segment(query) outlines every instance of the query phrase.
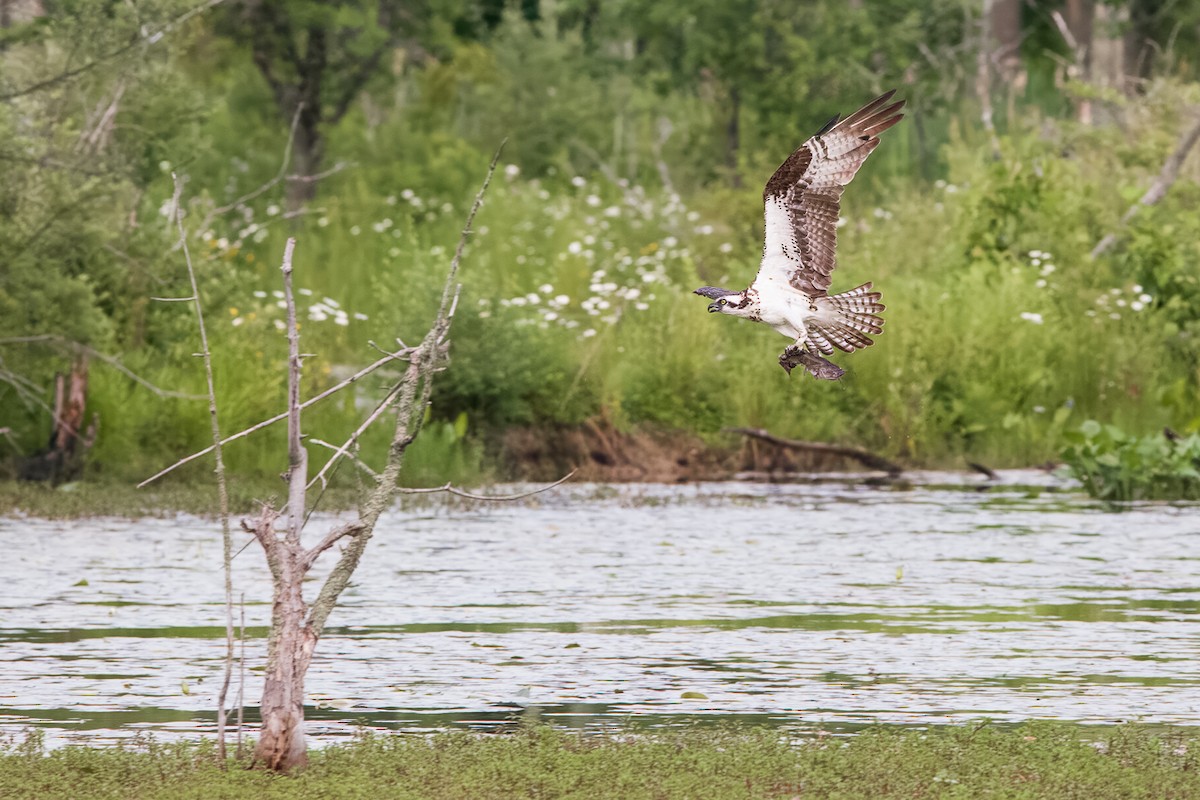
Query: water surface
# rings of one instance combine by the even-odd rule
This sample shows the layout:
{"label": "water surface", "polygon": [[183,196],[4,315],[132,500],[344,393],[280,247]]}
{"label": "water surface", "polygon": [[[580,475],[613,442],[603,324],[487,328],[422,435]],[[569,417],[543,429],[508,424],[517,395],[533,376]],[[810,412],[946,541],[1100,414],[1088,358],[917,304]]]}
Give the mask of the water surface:
{"label": "water surface", "polygon": [[[1115,514],[1036,473],[1005,473],[1002,486],[981,492],[972,477],[924,474],[910,491],[834,482],[809,485],[719,484],[565,488],[519,505],[413,508],[384,516],[356,580],[333,617],[308,676],[310,733],[324,742],[364,726],[398,730],[502,726],[530,714],[560,725],[672,724],[699,719],[737,719],[791,726],[925,725],[988,717],[1001,722],[1041,718],[1105,724],[1129,720],[1188,725],[1200,723],[1200,680],[1194,669],[1200,590],[1197,507],[1145,503]],[[0,589],[0,734],[40,727],[52,741],[110,742],[147,729],[165,737],[209,730],[224,650],[219,528],[209,521],[183,516],[171,519],[55,521],[0,518],[0,541],[9,568]],[[260,693],[270,589],[261,554],[253,544],[236,559],[236,591],[245,595],[248,706]],[[314,538],[336,518],[316,515]]]}

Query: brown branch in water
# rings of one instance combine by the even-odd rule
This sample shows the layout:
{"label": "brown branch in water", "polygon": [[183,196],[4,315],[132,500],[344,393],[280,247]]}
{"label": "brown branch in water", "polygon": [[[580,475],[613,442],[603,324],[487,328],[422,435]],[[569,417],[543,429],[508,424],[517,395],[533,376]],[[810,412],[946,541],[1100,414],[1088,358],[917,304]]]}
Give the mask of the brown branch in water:
{"label": "brown branch in water", "polygon": [[453,486],[450,482],[438,487],[416,488],[401,488],[397,491],[406,494],[427,494],[444,492],[454,495],[470,499],[486,501],[507,502],[520,500],[549,490],[558,487],[574,476],[577,470],[573,470],[566,475],[552,483],[528,491],[510,495],[483,495],[471,493]]}
{"label": "brown branch in water", "polygon": [[[1200,138],[1200,112],[1197,112],[1191,126],[1187,128],[1181,137],[1175,149],[1165,161],[1156,180],[1141,198],[1127,210],[1120,220],[1119,229],[1124,228],[1143,207],[1153,206],[1162,200],[1179,177],[1179,173],[1191,150]],[[1090,253],[1094,260],[1111,248],[1118,241],[1118,232],[1111,232],[1100,240]]]}
{"label": "brown branch in water", "polygon": [[763,429],[753,428],[734,427],[723,429],[727,432],[741,434],[782,447],[812,452],[843,456],[858,461],[868,468],[886,472],[890,475],[897,476],[903,472],[903,468],[897,464],[873,453],[856,447],[788,439],[776,436]]}

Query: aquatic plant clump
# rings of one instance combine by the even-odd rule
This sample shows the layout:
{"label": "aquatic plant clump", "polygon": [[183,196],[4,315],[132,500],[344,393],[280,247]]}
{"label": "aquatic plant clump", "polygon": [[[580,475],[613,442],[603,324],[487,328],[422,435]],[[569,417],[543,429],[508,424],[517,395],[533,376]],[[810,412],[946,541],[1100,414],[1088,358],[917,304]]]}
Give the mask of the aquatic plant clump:
{"label": "aquatic plant clump", "polygon": [[1161,500],[1200,500],[1200,434],[1181,436],[1167,428],[1163,433],[1146,436],[1133,436],[1112,425],[1104,425],[1089,419],[1076,431],[1064,434],[1068,444],[1061,455],[1073,475],[1091,496],[1110,501]]}

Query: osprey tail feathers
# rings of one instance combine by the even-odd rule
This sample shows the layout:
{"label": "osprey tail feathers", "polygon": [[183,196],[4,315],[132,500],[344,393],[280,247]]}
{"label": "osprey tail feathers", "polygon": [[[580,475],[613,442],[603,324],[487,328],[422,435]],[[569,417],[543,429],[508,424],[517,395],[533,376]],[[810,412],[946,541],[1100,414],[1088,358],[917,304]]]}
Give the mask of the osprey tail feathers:
{"label": "osprey tail feathers", "polygon": [[806,321],[810,343],[825,354],[832,353],[834,347],[849,352],[869,346],[874,343],[868,336],[881,333],[884,320],[876,314],[886,309],[881,302],[881,293],[872,291],[873,284],[869,282],[841,294],[817,298],[814,302],[818,312]]}

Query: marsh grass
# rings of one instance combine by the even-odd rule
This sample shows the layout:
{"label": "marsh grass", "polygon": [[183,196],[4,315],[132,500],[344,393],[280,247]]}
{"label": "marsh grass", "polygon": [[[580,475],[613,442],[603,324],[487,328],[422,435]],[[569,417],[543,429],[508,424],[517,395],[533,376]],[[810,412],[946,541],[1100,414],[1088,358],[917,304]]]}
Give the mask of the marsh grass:
{"label": "marsh grass", "polygon": [[146,739],[107,749],[71,747],[44,752],[36,736],[0,753],[0,795],[15,800],[68,797],[152,798],[421,798],[619,798],[623,800],[687,798],[1024,798],[1188,798],[1200,794],[1200,741],[1192,734],[1163,733],[1134,725],[1102,732],[1063,724],[1032,723],[1003,731],[979,723],[921,732],[878,727],[848,738],[815,736],[787,744],[775,730],[724,727],[587,736],[534,726],[510,735],[440,734],[430,737],[365,735],[349,745],[335,745],[313,752],[310,769],[295,777],[284,777],[231,765],[226,772],[216,766],[211,744],[160,744]]}

